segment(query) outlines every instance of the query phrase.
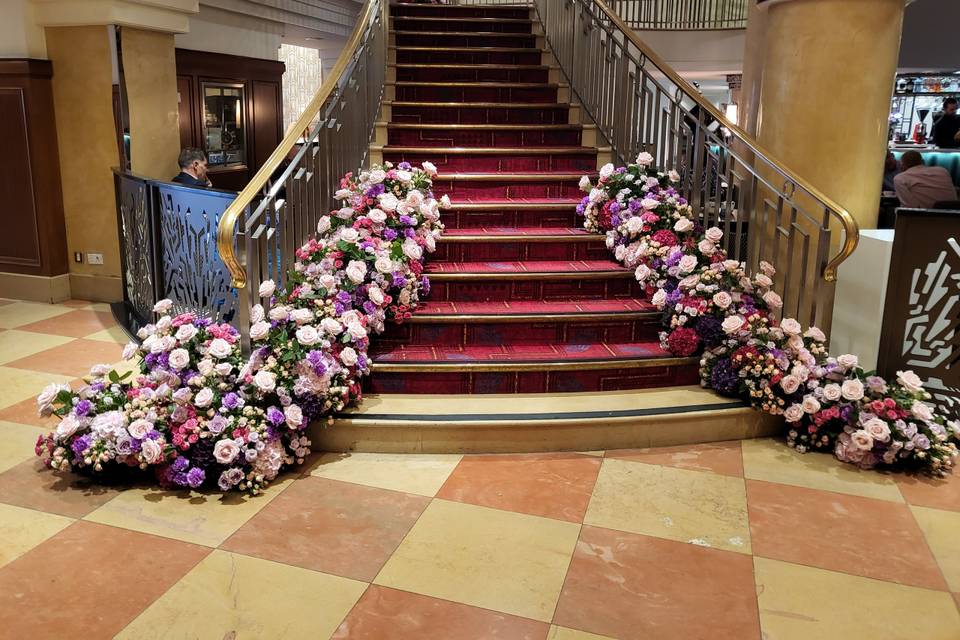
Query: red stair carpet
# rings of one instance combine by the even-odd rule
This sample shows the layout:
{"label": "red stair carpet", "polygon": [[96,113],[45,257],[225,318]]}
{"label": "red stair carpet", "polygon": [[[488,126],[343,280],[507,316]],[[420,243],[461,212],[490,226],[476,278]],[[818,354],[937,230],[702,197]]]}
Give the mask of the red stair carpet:
{"label": "red stair carpet", "polygon": [[697,362],[669,357],[658,345],[659,315],[643,295],[632,274],[612,260],[602,237],[583,231],[574,209],[582,196],[577,186],[581,174],[597,172],[597,148],[583,146],[583,126],[571,123],[570,104],[560,101],[561,86],[552,82],[526,7],[475,7],[400,3],[391,5],[397,79],[384,159],[395,163],[432,161],[439,170],[434,192],[449,195],[454,206],[443,215],[447,231],[427,267],[433,291],[407,323],[390,327],[373,348],[374,373],[368,380],[368,391],[380,393],[513,393],[617,390],[697,383]]}

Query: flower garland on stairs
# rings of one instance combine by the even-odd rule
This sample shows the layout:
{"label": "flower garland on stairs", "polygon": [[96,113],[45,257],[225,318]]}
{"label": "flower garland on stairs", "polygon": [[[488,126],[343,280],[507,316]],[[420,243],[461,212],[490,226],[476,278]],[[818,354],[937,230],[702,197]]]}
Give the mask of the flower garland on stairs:
{"label": "flower garland on stairs", "polygon": [[302,463],[311,446],[304,430],[311,421],[332,415],[360,399],[362,377],[369,372],[369,336],[383,331],[385,322],[407,319],[430,284],[422,272],[425,254],[433,251],[442,231],[439,209],[450,205],[445,195],[439,202],[432,194],[433,165],[385,164],[355,176],[346,174],[335,197],[343,206],[318,220],[317,234],[297,251],[295,265],[287,279],[285,291],[277,291],[272,280],[262,283],[259,293],[269,304],[252,307],[250,334],[254,350],[248,360],[242,359],[237,329],[186,313],[170,317],[171,301],[160,301],[154,309],[160,319],[138,332],[142,342],[126,346],[124,359],[139,358],[139,374],[120,376],[107,365],[93,366],[86,386],[75,391],[64,385],[50,385],[37,397],[40,413],[62,418],[55,431],[39,438],[35,451],[51,469],[75,471],[107,480],[129,471],[153,471],[162,486],[206,487],[259,493],[285,466]]}
{"label": "flower garland on stairs", "polygon": [[825,334],[815,326],[805,329],[796,320],[775,318],[783,302],[773,288],[774,265],[761,261],[759,273],[750,276],[741,262],[729,258],[720,244],[724,232],[715,226],[704,230],[691,208],[674,187],[681,177],[674,171],[663,173],[652,169],[653,156],[642,152],[633,165],[617,168],[610,163],[602,168],[595,186],[587,175],[580,180],[581,189],[589,193],[577,207],[587,230],[606,234],[606,243],[618,261],[631,268],[664,317],[663,347],[678,357],[702,353],[700,368],[701,384],[721,394],[741,398],[760,411],[786,418],[788,445],[802,452],[812,449],[832,450],[838,459],[864,467],[909,467],[940,475],[951,469],[958,451],[960,424],[936,413],[917,374],[901,370],[893,382],[859,368],[856,355],[829,356]]}

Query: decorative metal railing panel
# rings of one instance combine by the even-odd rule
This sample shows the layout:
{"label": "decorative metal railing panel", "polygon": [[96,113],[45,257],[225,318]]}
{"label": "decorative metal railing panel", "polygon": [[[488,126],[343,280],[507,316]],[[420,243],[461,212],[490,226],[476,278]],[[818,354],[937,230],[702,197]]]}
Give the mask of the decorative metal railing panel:
{"label": "decorative metal railing panel", "polygon": [[749,7],[749,0],[610,0],[607,5],[619,14],[631,28],[641,30],[698,30],[745,29],[747,20]]}
{"label": "decorative metal railing panel", "polygon": [[335,203],[333,198],[343,174],[364,166],[380,109],[386,75],[388,36],[387,0],[368,0],[351,37],[331,73],[310,104],[258,173],[230,205],[220,221],[218,233],[218,248],[238,291],[236,326],[240,329],[245,350],[249,348],[249,310],[257,300],[257,290],[263,280],[272,279],[282,287],[288,270],[295,262],[295,251],[314,232],[320,215]]}
{"label": "decorative metal railing panel", "polygon": [[155,226],[147,180],[128,174],[115,172],[114,178],[121,252],[122,281],[125,300],[130,308],[142,321],[151,317],[153,306],[157,300],[156,283],[156,250],[154,238]]}
{"label": "decorative metal railing panel", "polygon": [[681,173],[681,190],[707,226],[717,226],[725,231],[731,256],[756,269],[762,259],[779,266],[778,284],[784,295],[784,313],[829,331],[836,268],[855,249],[859,230],[849,213],[775,160],[754,139],[734,125],[655,54],[617,13],[601,0],[533,0],[541,28],[576,97],[595,122],[621,164],[644,152],[651,153],[658,167],[674,168]]}

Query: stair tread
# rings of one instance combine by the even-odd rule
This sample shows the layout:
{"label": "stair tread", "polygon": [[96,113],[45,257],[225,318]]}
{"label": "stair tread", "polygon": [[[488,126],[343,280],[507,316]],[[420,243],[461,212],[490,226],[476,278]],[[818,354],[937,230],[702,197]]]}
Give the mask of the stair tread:
{"label": "stair tread", "polygon": [[496,69],[539,70],[549,70],[551,65],[535,64],[526,65],[518,64],[463,63],[465,64],[437,63],[409,63],[399,62],[397,63],[388,63],[388,66],[393,66],[399,68],[413,68],[436,69],[450,68],[463,69]]}
{"label": "stair tread", "polygon": [[[497,52],[520,53],[542,53],[542,50],[531,47],[490,47],[486,46],[460,47],[443,46],[445,47],[429,46],[391,45],[389,47],[397,50],[418,51],[471,52]],[[421,32],[411,32],[415,34]]]}
{"label": "stair tread", "polygon": [[447,21],[458,22],[492,22],[515,23],[523,23],[532,24],[532,20],[528,18],[511,18],[489,17],[459,17],[439,16],[435,17],[415,16],[390,16],[395,19],[406,20],[413,20],[429,22],[443,22]]}
{"label": "stair tread", "polygon": [[456,87],[478,87],[489,88],[493,87],[502,88],[550,88],[555,89],[561,87],[560,83],[540,82],[518,82],[496,81],[409,81],[399,80],[392,83],[397,86],[433,86]]}
{"label": "stair tread", "polygon": [[542,108],[569,108],[570,104],[558,103],[516,102],[460,102],[438,101],[399,101],[395,100],[391,102],[393,106],[421,106],[434,108],[441,107],[474,108],[527,108],[531,109]]}
{"label": "stair tread", "polygon": [[482,155],[546,155],[550,154],[559,155],[598,153],[597,147],[573,146],[552,147],[542,146],[512,147],[465,147],[461,146],[455,147],[429,146],[387,145],[382,148],[384,153],[434,153],[438,154],[467,155],[473,154]]}
{"label": "stair tread", "polygon": [[633,272],[612,260],[537,260],[535,261],[487,261],[453,262],[435,261],[428,263],[425,272],[431,275],[446,274],[556,274],[560,273],[569,274],[604,273],[620,274]]}
{"label": "stair tread", "polygon": [[671,355],[660,346],[659,342],[648,342],[561,344],[548,343],[504,345],[395,345],[383,344],[374,347],[371,355],[374,363],[426,363],[440,365],[455,366],[473,362],[480,363],[578,362],[604,362],[617,363],[628,360],[672,359]]}
{"label": "stair tread", "polygon": [[467,36],[498,37],[517,37],[535,39],[537,34],[527,33],[497,32],[495,31],[419,31],[415,30],[411,31],[391,29],[390,33],[401,35],[432,36]]}
{"label": "stair tread", "polygon": [[506,172],[502,173],[490,172],[463,172],[447,173],[441,172],[435,177],[440,180],[494,180],[517,181],[543,179],[565,180],[570,179],[579,180],[585,172],[528,171],[521,172]]}
{"label": "stair tread", "polygon": [[581,130],[584,125],[576,124],[474,124],[450,123],[389,123],[387,127],[393,129],[428,129],[432,130],[455,129],[488,130]]}
{"label": "stair tread", "polygon": [[485,301],[432,301],[428,299],[414,311],[413,318],[420,318],[459,316],[483,316],[502,317],[522,315],[527,316],[540,316],[582,314],[590,315],[597,314],[629,314],[657,312],[655,308],[649,301],[637,299],[583,299],[579,300]]}
{"label": "stair tread", "polygon": [[525,209],[559,209],[574,208],[581,203],[581,199],[547,198],[520,198],[518,199],[456,199],[452,201],[452,209],[469,210]]}
{"label": "stair tread", "polygon": [[463,240],[465,238],[490,239],[505,238],[528,239],[565,239],[570,238],[586,240],[603,240],[605,236],[601,234],[591,233],[582,228],[570,227],[496,227],[460,228],[444,232],[443,241]]}

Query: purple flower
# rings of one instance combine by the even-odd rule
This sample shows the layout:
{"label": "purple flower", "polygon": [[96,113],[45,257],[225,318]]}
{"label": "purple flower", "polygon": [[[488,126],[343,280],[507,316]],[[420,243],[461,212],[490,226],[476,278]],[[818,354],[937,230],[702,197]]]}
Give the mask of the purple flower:
{"label": "purple flower", "polygon": [[736,395],[739,385],[739,379],[737,370],[733,366],[730,358],[720,358],[715,364],[711,371],[710,380],[710,385],[714,390],[723,395]]}
{"label": "purple flower", "polygon": [[82,399],[76,404],[74,408],[74,412],[77,417],[82,417],[87,416],[90,410],[91,406],[90,401],[86,399]]}
{"label": "purple flower", "polygon": [[345,304],[350,303],[352,299],[350,292],[346,291],[340,291],[336,296],[337,300]]}
{"label": "purple flower", "polygon": [[629,209],[632,213],[636,213],[642,209],[642,203],[641,205],[642,200],[638,198],[634,198],[629,201]]}
{"label": "purple flower", "polygon": [[406,278],[399,272],[395,272],[393,275],[393,283],[392,281],[393,286],[401,289],[406,286],[407,282]]}
{"label": "purple flower", "polygon": [[412,166],[409,162],[404,161],[399,163],[398,162],[397,168],[401,170],[407,171],[411,170]]}
{"label": "purple flower", "polygon": [[90,445],[91,436],[88,434],[83,436],[76,438],[71,445],[71,449],[75,456],[80,457],[82,454]]}
{"label": "purple flower", "polygon": [[182,472],[186,470],[189,465],[189,460],[186,458],[181,456],[176,458],[171,465],[173,471],[178,472]]}
{"label": "purple flower", "polygon": [[392,241],[397,238],[398,234],[395,230],[389,228],[385,228],[383,232],[384,238],[388,240],[388,241]]}
{"label": "purple flower", "polygon": [[724,335],[721,322],[716,316],[710,315],[704,315],[697,320],[694,328],[706,347],[711,348],[720,344],[723,339]]}
{"label": "purple flower", "polygon": [[362,305],[364,310],[368,315],[372,315],[378,307],[374,303],[368,300]]}
{"label": "purple flower", "polygon": [[244,403],[241,397],[236,393],[231,391],[226,394],[222,399],[222,406],[228,409],[235,409],[243,405]]}
{"label": "purple flower", "polygon": [[284,414],[276,407],[272,406],[268,408],[266,414],[267,418],[272,424],[277,425],[282,424],[285,420]]}
{"label": "purple flower", "polygon": [[404,230],[404,236],[407,238],[413,238],[417,235],[416,234],[415,230],[412,228],[408,228]]}
{"label": "purple flower", "polygon": [[227,425],[227,419],[222,416],[223,415],[216,415],[208,422],[207,427],[208,430],[215,435],[220,434]]}
{"label": "purple flower", "polygon": [[374,198],[384,193],[385,191],[385,186],[381,183],[371,186],[365,193],[365,195],[371,198]]}
{"label": "purple flower", "polygon": [[186,473],[186,483],[192,488],[197,488],[201,486],[205,479],[205,474],[204,470],[198,467],[193,467]]}
{"label": "purple flower", "polygon": [[398,220],[403,224],[408,226],[412,226],[416,224],[416,219],[408,215],[401,215]]}
{"label": "purple flower", "polygon": [[926,435],[922,434],[918,434],[913,437],[913,441],[916,447],[922,450],[926,450],[929,449],[931,444],[929,439]]}

